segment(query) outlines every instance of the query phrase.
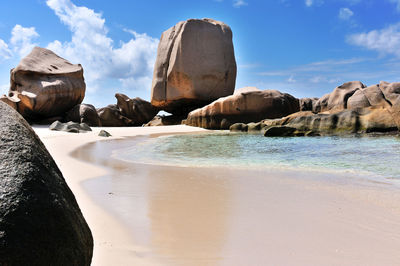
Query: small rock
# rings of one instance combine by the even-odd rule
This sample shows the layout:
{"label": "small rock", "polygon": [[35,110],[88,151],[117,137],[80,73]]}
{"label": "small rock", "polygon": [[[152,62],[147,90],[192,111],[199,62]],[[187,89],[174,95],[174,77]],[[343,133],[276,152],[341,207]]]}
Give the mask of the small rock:
{"label": "small rock", "polygon": [[282,137],[293,136],[293,134],[296,130],[296,128],[284,126],[274,126],[276,127],[271,127],[265,131],[264,136],[269,137]]}
{"label": "small rock", "polygon": [[108,137],[112,136],[110,133],[104,130],[101,130],[98,135],[99,136],[104,137]]}
{"label": "small rock", "polygon": [[92,131],[90,127],[86,124],[84,123],[80,123],[72,122],[72,121],[65,123],[61,123],[60,121],[56,121],[50,125],[49,129],[52,130],[59,131],[63,131],[71,133],[84,133],[88,131]]}
{"label": "small rock", "polygon": [[235,132],[247,132],[248,128],[248,125],[243,123],[236,123],[232,125],[229,128],[230,131]]}

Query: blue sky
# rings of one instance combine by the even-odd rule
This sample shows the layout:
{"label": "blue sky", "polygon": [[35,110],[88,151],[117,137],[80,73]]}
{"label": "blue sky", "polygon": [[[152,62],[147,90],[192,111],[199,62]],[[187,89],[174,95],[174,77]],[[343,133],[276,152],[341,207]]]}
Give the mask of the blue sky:
{"label": "blue sky", "polygon": [[319,97],[346,81],[359,80],[368,85],[375,84],[381,80],[400,81],[400,0],[270,0],[266,1],[244,0],[204,0],[194,1],[180,0],[114,1],[86,0],[23,0],[19,1],[3,1],[0,10],[0,93],[7,93],[9,85],[9,70],[36,45],[50,49],[73,63],[81,63],[84,67],[87,90],[85,101],[99,107],[116,102],[114,92],[122,92],[131,97],[139,96],[149,101],[152,75],[158,42],[162,32],[182,20],[207,17],[225,22],[232,28],[238,71],[236,87],[255,86],[261,89],[276,89],[300,97]]}

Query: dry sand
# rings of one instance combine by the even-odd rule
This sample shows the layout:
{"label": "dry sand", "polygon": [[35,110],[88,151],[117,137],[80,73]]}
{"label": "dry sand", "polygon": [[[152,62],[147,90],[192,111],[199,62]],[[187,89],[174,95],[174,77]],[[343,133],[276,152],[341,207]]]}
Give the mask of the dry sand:
{"label": "dry sand", "polygon": [[[389,182],[374,182],[361,179],[349,179],[344,176],[334,176],[330,174],[286,171],[282,172],[220,168],[191,168],[129,164],[112,159],[107,160],[112,149],[122,145],[114,141],[82,146],[91,142],[104,139],[96,136],[99,129],[95,129],[95,133],[75,134],[48,131],[44,128],[34,128],[56,161],[73,192],[92,231],[95,241],[93,265],[400,265],[400,189]],[[117,139],[121,137],[163,133],[194,132],[201,129],[182,126],[145,128],[106,128]],[[80,159],[71,157],[73,150]]]}

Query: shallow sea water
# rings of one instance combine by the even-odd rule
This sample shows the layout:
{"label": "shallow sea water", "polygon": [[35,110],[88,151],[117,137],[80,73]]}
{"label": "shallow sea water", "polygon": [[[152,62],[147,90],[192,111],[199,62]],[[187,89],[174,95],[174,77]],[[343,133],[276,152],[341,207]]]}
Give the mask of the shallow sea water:
{"label": "shallow sea water", "polygon": [[223,133],[178,135],[144,139],[127,148],[116,150],[113,154],[115,158],[126,161],[139,163],[186,166],[190,167],[195,166],[222,166],[257,169],[267,168],[272,169],[279,169],[327,171],[392,179],[400,179],[400,169],[398,165],[400,161],[400,138],[396,136],[359,136],[339,137],[335,136],[325,137],[285,137],[267,138],[261,135],[255,134],[227,133]]}

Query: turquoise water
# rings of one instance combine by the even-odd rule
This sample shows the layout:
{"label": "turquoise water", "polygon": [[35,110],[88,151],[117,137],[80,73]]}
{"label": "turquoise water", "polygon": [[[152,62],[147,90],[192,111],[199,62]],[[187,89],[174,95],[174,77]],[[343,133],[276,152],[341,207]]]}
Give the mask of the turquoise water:
{"label": "turquoise water", "polygon": [[261,135],[249,134],[220,133],[217,134],[179,135],[164,137],[142,139],[129,147],[122,150],[115,151],[114,155],[119,159],[135,162],[185,166],[223,166],[243,168],[263,168],[290,169],[343,172],[374,177],[400,179],[400,169],[398,165],[400,161],[400,138],[396,136],[362,137],[300,137],[278,138],[267,138]]}

